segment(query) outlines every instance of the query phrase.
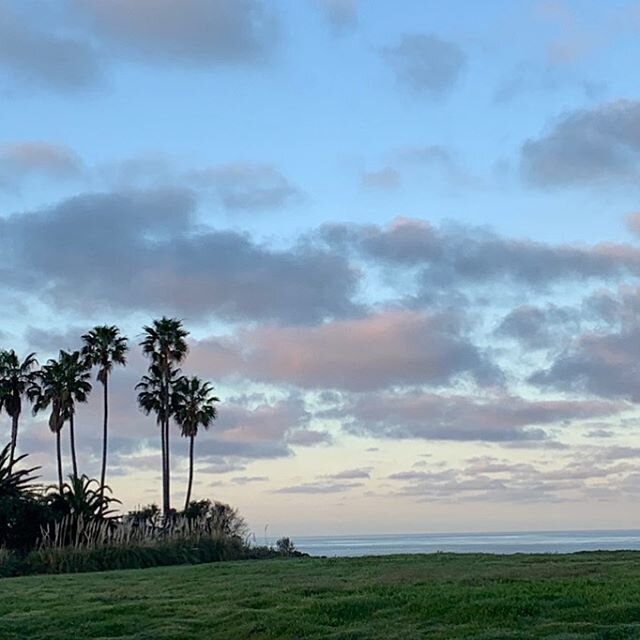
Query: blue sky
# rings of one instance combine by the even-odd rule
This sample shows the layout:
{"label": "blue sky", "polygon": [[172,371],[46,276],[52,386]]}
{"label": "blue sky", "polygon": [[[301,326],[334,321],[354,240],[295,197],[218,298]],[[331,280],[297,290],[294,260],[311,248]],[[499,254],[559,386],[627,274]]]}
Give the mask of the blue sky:
{"label": "blue sky", "polygon": [[[183,317],[193,335],[187,369],[213,380],[223,401],[217,426],[200,437],[196,495],[236,503],[258,531],[268,522],[276,533],[454,530],[637,526],[629,506],[637,499],[636,347],[639,264],[637,183],[640,175],[640,102],[634,70],[640,55],[640,6],[637,2],[297,0],[138,0],[3,1],[0,7],[0,245],[7,262],[0,268],[0,286],[6,302],[0,336],[7,347],[38,350],[41,360],[76,346],[80,334],[95,323],[118,323],[132,340],[131,364],[116,383],[112,485],[128,506],[157,500],[159,463],[154,422],[137,412],[132,388],[146,366],[134,347],[141,325],[164,313]],[[42,420],[25,417],[22,444],[53,478],[53,440]],[[99,404],[93,399],[79,428],[85,469],[96,473]],[[174,431],[175,499],[180,501],[185,445]]]}

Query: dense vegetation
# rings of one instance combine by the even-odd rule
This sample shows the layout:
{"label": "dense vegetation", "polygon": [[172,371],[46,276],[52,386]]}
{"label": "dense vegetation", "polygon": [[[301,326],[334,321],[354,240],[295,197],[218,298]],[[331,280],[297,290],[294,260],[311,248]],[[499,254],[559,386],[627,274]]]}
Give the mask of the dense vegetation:
{"label": "dense vegetation", "polygon": [[253,639],[364,640],[463,639],[586,639],[616,640],[640,638],[640,553],[616,552],[566,555],[502,556],[446,554],[344,559],[311,559],[300,561],[241,562],[69,576],[36,576],[0,582],[0,628],[4,640],[67,639],[72,628],[74,638],[170,639],[236,640]]}
{"label": "dense vegetation", "polygon": [[[82,346],[73,352],[63,351],[40,367],[34,352],[21,360],[13,349],[0,351],[0,409],[10,420],[10,442],[0,451],[0,577],[32,573],[80,572],[118,568],[136,568],[185,563],[198,563],[237,558],[280,556],[298,554],[286,538],[275,549],[251,547],[245,522],[234,509],[221,502],[191,501],[194,461],[194,442],[200,428],[208,429],[218,414],[211,383],[183,375],[179,366],[188,355],[187,333],[180,320],[163,317],[144,327],[140,345],[149,362],[148,372],[136,387],[139,406],[147,414],[154,414],[161,434],[162,510],[153,505],[123,515],[117,513],[118,502],[106,483],[108,464],[109,415],[109,381],[115,367],[127,365],[128,342],[116,326],[98,326],[81,337]],[[55,437],[58,484],[47,488],[37,484],[37,468],[28,468],[25,454],[17,456],[20,419],[24,402],[31,403],[34,415],[47,410],[49,428]],[[92,479],[80,472],[75,445],[77,403],[88,403],[93,387],[91,379],[93,370],[102,388],[102,459],[100,479]],[[170,426],[172,422],[189,441],[189,470],[184,507],[178,511],[170,505]],[[61,451],[63,427],[68,426],[72,471],[65,483]]]}

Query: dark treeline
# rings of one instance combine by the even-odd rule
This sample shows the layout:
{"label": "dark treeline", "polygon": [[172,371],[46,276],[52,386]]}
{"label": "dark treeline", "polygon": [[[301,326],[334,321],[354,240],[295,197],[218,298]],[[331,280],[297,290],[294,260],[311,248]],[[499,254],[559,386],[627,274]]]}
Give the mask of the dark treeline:
{"label": "dark treeline", "polygon": [[[49,428],[55,436],[58,488],[62,492],[65,474],[63,470],[61,441],[63,428],[68,425],[72,478],[76,481],[80,476],[76,448],[76,406],[88,402],[93,389],[92,372],[102,388],[102,454],[99,484],[100,495],[104,496],[107,474],[109,418],[109,382],[115,367],[127,365],[128,340],[117,327],[104,325],[95,327],[83,336],[78,349],[72,352],[61,350],[58,356],[39,367],[35,352],[21,359],[13,349],[0,351],[0,411],[4,410],[11,422],[9,466],[13,466],[19,434],[19,424],[24,402],[31,403],[34,415],[47,411]],[[170,425],[172,421],[179,427],[182,435],[189,440],[189,470],[184,509],[190,504],[193,482],[194,442],[200,428],[208,429],[217,414],[215,405],[219,400],[213,393],[212,383],[183,375],[180,367],[188,354],[187,331],[179,319],[163,317],[144,327],[140,346],[149,363],[148,370],[136,387],[139,406],[147,414],[154,414],[160,431],[161,444],[162,510],[165,515],[171,514],[170,453]]]}

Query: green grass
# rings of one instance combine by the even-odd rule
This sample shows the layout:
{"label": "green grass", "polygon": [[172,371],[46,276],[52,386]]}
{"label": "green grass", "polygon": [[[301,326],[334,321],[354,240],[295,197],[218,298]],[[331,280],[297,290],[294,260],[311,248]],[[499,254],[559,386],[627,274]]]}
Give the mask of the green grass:
{"label": "green grass", "polygon": [[618,552],[568,555],[533,555],[503,556],[447,554],[346,559],[318,559],[247,561],[74,575],[33,576],[0,580],[0,636],[1,640],[109,638],[146,640],[171,639],[289,639],[396,640],[467,638],[501,640],[514,638],[585,639],[613,640],[640,637],[640,553]]}

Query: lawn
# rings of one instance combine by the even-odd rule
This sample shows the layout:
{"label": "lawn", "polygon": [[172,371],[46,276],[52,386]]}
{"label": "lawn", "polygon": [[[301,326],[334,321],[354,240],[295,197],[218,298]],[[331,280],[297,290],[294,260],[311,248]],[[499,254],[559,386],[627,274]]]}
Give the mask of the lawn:
{"label": "lawn", "polygon": [[25,639],[198,639],[399,639],[505,638],[602,639],[640,638],[640,552],[614,552],[567,555],[528,555],[506,556],[447,554],[358,558],[249,561],[77,575],[37,576],[0,580],[0,639]]}

